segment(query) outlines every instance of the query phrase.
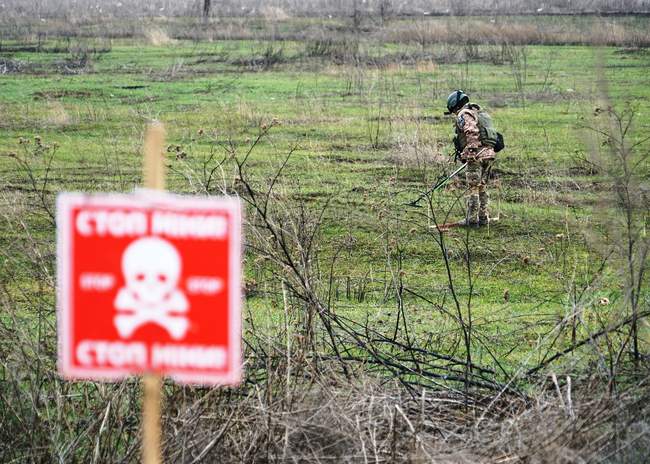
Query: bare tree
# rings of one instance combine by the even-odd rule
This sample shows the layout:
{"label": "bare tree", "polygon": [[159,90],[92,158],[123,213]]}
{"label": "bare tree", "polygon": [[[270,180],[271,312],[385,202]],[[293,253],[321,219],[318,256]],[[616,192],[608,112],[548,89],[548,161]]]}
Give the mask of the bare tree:
{"label": "bare tree", "polygon": [[392,4],[392,0],[379,0],[378,11],[379,9],[379,14],[381,21],[382,26],[393,12]]}

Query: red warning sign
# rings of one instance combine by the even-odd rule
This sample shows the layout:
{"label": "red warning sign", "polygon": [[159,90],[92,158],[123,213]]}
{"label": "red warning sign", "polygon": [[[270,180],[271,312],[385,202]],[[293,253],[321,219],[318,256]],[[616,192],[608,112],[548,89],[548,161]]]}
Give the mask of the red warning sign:
{"label": "red warning sign", "polygon": [[66,378],[115,379],[147,372],[168,375],[181,382],[200,384],[236,384],[241,378],[240,278],[241,248],[241,208],[239,200],[228,198],[188,198],[157,192],[145,191],[131,195],[88,195],[63,193],[57,199],[59,370]]}

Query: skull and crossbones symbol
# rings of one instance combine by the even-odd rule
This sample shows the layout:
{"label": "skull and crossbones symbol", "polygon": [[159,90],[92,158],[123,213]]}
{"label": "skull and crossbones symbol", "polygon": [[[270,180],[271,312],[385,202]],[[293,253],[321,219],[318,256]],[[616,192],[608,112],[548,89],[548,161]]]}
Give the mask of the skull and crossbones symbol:
{"label": "skull and crossbones symbol", "polygon": [[140,327],[149,323],[157,324],[166,330],[173,340],[183,339],[190,323],[184,315],[189,309],[189,304],[183,292],[177,288],[181,270],[181,259],[177,250],[169,241],[156,237],[145,237],[132,242],[126,249],[122,257],[122,269],[126,285],[118,291],[114,304],[118,313],[114,318],[114,323],[121,338],[128,338]]}

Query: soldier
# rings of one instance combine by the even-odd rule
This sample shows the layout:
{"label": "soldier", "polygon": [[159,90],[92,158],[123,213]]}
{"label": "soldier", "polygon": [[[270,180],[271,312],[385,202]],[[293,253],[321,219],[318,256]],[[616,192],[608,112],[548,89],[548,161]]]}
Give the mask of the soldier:
{"label": "soldier", "polygon": [[477,104],[470,103],[468,95],[461,90],[456,90],[448,96],[447,105],[448,111],[456,116],[454,141],[457,151],[457,155],[462,162],[467,162],[466,174],[467,190],[467,211],[465,219],[458,222],[458,226],[481,226],[489,224],[489,195],[487,191],[487,184],[491,167],[495,157],[495,147],[499,140],[490,118]]}

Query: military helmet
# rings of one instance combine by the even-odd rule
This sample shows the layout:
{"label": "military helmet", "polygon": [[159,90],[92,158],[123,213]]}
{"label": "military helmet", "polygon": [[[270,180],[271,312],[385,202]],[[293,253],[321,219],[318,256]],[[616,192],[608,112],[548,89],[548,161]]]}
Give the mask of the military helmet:
{"label": "military helmet", "polygon": [[448,96],[447,103],[448,112],[452,112],[468,103],[469,103],[469,96],[461,90],[456,90]]}

